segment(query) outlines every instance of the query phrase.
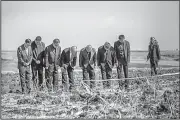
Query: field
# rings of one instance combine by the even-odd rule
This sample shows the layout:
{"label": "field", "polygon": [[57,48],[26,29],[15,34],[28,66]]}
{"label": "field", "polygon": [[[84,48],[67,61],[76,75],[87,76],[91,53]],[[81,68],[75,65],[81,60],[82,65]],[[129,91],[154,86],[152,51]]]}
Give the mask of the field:
{"label": "field", "polygon": [[[3,119],[54,119],[52,118],[61,119],[83,118],[96,119],[129,118],[145,119],[146,118],[172,118],[179,118],[179,74],[175,74],[171,75],[163,76],[150,77],[149,63],[141,62],[145,60],[145,53],[137,53],[140,55],[132,55],[132,62],[130,66],[129,73],[129,83],[130,85],[128,89],[129,90],[119,89],[117,85],[117,80],[111,81],[111,89],[103,89],[102,86],[101,78],[100,71],[96,68],[96,86],[94,89],[90,89],[87,85],[82,82],[82,74],[81,70],[76,69],[74,76],[76,85],[76,89],[72,93],[66,92],[62,92],[61,78],[59,81],[59,91],[52,93],[48,93],[45,86],[43,91],[36,91],[32,89],[31,95],[23,95],[19,92],[21,92],[19,80],[19,76],[17,72],[16,63],[15,57],[3,58],[2,70],[1,77],[2,82],[1,101],[1,115]],[[170,60],[170,59],[162,61],[158,70],[158,75],[177,73],[179,73],[179,66],[173,58]],[[113,71],[113,78],[117,79],[115,68]],[[144,54],[143,58],[141,54]],[[141,78],[135,78],[137,77],[143,77]],[[12,72],[7,72],[8,71],[14,71]],[[120,80],[123,82],[125,80]],[[169,63],[170,65],[166,64]],[[32,87],[32,80],[31,85]]]}

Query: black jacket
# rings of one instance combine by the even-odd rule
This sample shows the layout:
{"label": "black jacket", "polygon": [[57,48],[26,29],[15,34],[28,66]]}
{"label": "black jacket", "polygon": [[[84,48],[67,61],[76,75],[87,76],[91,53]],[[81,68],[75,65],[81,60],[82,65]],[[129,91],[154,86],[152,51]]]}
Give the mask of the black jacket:
{"label": "black jacket", "polygon": [[111,46],[109,50],[107,52],[107,60],[106,57],[106,51],[104,47],[105,46],[101,46],[98,48],[97,57],[97,65],[100,66],[106,65],[104,64],[107,63],[111,69],[113,67],[116,61],[116,58],[114,48]]}
{"label": "black jacket", "polygon": [[94,48],[93,48],[91,52],[91,56],[90,61],[88,55],[88,54],[85,48],[84,48],[82,49],[81,49],[79,57],[79,66],[84,68],[88,68],[87,67],[89,64],[93,69],[94,67],[95,65],[96,67],[96,52]]}
{"label": "black jacket", "polygon": [[[64,64],[68,65],[72,67],[76,66],[77,54],[77,51],[76,53],[75,57],[74,55],[73,58],[70,58],[70,52],[70,48],[67,48],[62,51],[60,63],[61,67],[64,65],[62,64]],[[71,59],[73,60],[71,61],[70,59]]]}
{"label": "black jacket", "polygon": [[36,60],[39,60],[40,61],[40,65],[44,65],[45,61],[45,45],[42,41],[41,44],[41,46],[39,54],[37,50],[37,46],[34,40],[31,45],[33,55],[33,59],[31,65],[34,66],[36,65]]}

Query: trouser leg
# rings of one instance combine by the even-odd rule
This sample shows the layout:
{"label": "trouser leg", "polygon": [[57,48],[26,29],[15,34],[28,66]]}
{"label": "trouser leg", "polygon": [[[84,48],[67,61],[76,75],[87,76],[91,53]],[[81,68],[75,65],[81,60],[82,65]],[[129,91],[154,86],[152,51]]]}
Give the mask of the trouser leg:
{"label": "trouser leg", "polygon": [[[101,66],[101,70],[102,80],[106,80],[107,79],[106,76],[106,72],[105,67]],[[106,81],[101,82],[103,83],[103,88],[107,87],[106,86]]]}
{"label": "trouser leg", "polygon": [[[88,80],[88,73],[87,68],[84,68],[83,71],[83,80]],[[90,85],[89,82],[90,81],[84,81],[85,84]]]}
{"label": "trouser leg", "polygon": [[[95,73],[94,69],[89,67],[88,73],[89,71],[89,76],[90,80],[95,80]],[[95,86],[95,81],[90,81],[90,88],[96,87]]]}
{"label": "trouser leg", "polygon": [[68,88],[67,87],[68,85],[67,84],[68,74],[66,70],[67,69],[62,69],[62,79],[63,91],[67,91]]}
{"label": "trouser leg", "polygon": [[[128,65],[123,65],[124,74],[125,78],[128,78]],[[129,83],[129,80],[127,79],[125,79],[125,83],[124,84],[125,88],[127,88]]]}
{"label": "trouser leg", "polygon": [[[117,68],[118,79],[121,79],[122,77],[122,64],[119,64]],[[122,88],[123,84],[122,80],[118,80],[119,86],[121,88]]]}
{"label": "trouser leg", "polygon": [[30,66],[27,66],[26,69],[26,89],[27,87],[26,92],[29,94],[31,90],[30,85],[31,75]]}
{"label": "trouser leg", "polygon": [[38,68],[38,74],[39,84],[38,82],[39,88],[42,88],[43,80],[43,67],[42,66]]}
{"label": "trouser leg", "polygon": [[37,67],[35,66],[31,66],[32,70],[32,78],[33,84],[33,88],[36,89],[39,87],[36,85],[38,85],[37,81],[38,83],[37,76]]}
{"label": "trouser leg", "polygon": [[20,66],[19,68],[19,72],[21,85],[22,93],[24,94],[26,90],[25,77],[25,67],[24,66]]}
{"label": "trouser leg", "polygon": [[154,64],[152,62],[150,66],[151,66],[151,76],[155,75],[154,74]]}
{"label": "trouser leg", "polygon": [[[106,75],[107,79],[110,79],[112,78],[112,69],[108,66],[106,66]],[[111,85],[111,81],[109,80],[107,82],[107,87],[110,87]]]}
{"label": "trouser leg", "polygon": [[157,70],[158,62],[156,60],[155,63],[154,70],[156,76],[157,74]]}
{"label": "trouser leg", "polygon": [[123,65],[124,74],[125,78],[128,78],[128,65]]}
{"label": "trouser leg", "polygon": [[51,66],[50,65],[47,71],[47,83],[46,81],[47,87],[49,92],[52,91],[53,83],[53,67]]}
{"label": "trouser leg", "polygon": [[56,69],[54,69],[53,76],[53,90],[56,91],[58,90],[58,70]]}
{"label": "trouser leg", "polygon": [[68,74],[70,87],[69,86],[70,91],[74,86],[74,82],[73,73],[73,69],[69,67],[67,70]]}

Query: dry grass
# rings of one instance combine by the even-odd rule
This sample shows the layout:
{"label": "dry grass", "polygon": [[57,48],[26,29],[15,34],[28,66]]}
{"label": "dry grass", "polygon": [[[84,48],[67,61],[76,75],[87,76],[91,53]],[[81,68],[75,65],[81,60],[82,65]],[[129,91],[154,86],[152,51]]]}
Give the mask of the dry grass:
{"label": "dry grass", "polygon": [[[2,75],[2,83],[4,90],[2,96],[1,114],[3,119],[19,118],[24,119],[31,119],[42,118],[50,119],[54,118],[58,119],[87,118],[95,119],[128,118],[143,118],[141,119],[150,118],[179,118],[179,75],[166,76],[154,78],[147,78],[135,79],[129,80],[130,85],[128,91],[123,90],[125,89],[120,90],[117,85],[117,81],[112,81],[112,89],[102,89],[102,85],[101,82],[96,82],[96,88],[90,90],[86,85],[81,82],[82,76],[81,72],[75,73],[77,89],[71,93],[67,92],[62,92],[61,89],[56,93],[50,93],[37,91],[31,92],[31,95],[23,95],[16,92],[20,91],[19,82],[19,78],[18,74],[10,74]],[[130,77],[134,77],[147,76],[150,74],[150,71],[146,69],[135,69],[130,71]],[[173,69],[163,69],[159,70],[159,74],[172,73],[179,72],[179,68],[175,68]],[[101,79],[99,71],[97,71],[96,75],[96,79]],[[114,70],[113,74],[113,78],[116,78],[116,74]]]}

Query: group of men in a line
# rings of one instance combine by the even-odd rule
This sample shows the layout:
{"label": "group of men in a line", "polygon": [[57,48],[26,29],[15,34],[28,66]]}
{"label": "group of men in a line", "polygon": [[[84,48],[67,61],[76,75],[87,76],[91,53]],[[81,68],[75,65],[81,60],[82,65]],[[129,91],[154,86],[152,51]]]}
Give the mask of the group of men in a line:
{"label": "group of men in a line", "polygon": [[[75,89],[73,74],[74,68],[76,66],[77,56],[77,47],[73,46],[65,49],[61,52],[60,41],[59,39],[54,39],[52,44],[46,47],[40,36],[37,36],[35,40],[31,41],[30,39],[26,39],[24,44],[18,47],[17,53],[18,59],[18,66],[21,84],[22,89],[22,93],[30,93],[31,89],[30,88],[30,81],[31,79],[30,74],[32,73],[33,86],[36,88],[41,89],[44,81],[45,80],[49,92],[58,90],[58,70],[61,66],[62,78],[62,82],[64,90],[70,90]],[[130,43],[126,40],[124,35],[120,35],[119,40],[114,43],[114,47],[113,48],[109,42],[105,42],[105,44],[99,47],[97,53],[95,49],[91,45],[87,45],[87,46],[80,50],[79,59],[79,65],[83,72],[83,80],[91,80],[90,82],[84,81],[91,88],[95,88],[95,66],[98,66],[100,68],[103,80],[112,78],[112,69],[115,65],[117,68],[118,79],[122,78],[122,68],[123,66],[124,74],[125,78],[128,78],[128,65],[130,62]],[[151,40],[149,48],[148,60],[150,57],[150,61],[152,69],[157,74],[156,68],[157,64],[155,57],[158,52],[158,60],[160,59],[159,48],[157,43],[153,37]],[[128,88],[128,80],[125,80],[125,82],[119,81],[119,87],[121,88],[123,87]],[[111,85],[110,81],[103,81],[103,88],[109,88]],[[43,79],[43,71],[45,67],[45,79]],[[69,78],[69,85],[67,85],[67,81]],[[31,65],[31,70],[30,68]]]}

